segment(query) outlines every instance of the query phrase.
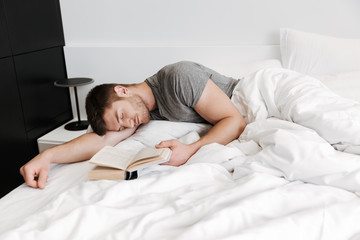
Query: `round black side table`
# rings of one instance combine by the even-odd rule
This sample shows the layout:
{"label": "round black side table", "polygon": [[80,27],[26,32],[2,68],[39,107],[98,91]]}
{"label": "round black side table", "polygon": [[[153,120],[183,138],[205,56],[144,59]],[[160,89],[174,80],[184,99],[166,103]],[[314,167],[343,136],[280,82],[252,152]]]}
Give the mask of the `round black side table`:
{"label": "round black side table", "polygon": [[78,97],[77,90],[77,86],[80,86],[90,84],[94,82],[94,80],[90,78],[67,78],[69,79],[64,79],[58,80],[54,82],[54,85],[58,87],[72,87],[74,88],[76,103],[76,107],[78,119],[79,120],[75,122],[71,122],[65,125],[65,129],[72,131],[82,130],[87,129],[88,125],[88,121],[83,120],[83,122],[80,118],[80,115]]}

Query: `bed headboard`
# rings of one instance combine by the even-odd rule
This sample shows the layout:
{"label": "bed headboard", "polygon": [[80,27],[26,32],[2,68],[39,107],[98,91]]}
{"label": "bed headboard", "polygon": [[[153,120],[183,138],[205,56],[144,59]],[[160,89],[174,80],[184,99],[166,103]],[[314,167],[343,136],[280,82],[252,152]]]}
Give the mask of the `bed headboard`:
{"label": "bed headboard", "polygon": [[[121,0],[109,0],[100,2],[95,0],[60,0],[66,45],[64,49],[68,74],[69,77],[92,77],[95,81],[93,85],[83,86],[78,89],[82,119],[86,117],[84,106],[84,101],[87,93],[94,85],[106,82],[121,82],[126,83],[143,81],[163,66],[181,60],[189,60],[201,63],[229,76],[238,77],[237,66],[244,63],[267,59],[280,59],[279,42],[279,28],[286,27],[338,37],[360,38],[360,0],[320,0],[316,1],[308,0],[297,1],[277,0],[270,1],[260,0],[246,0],[242,1],[234,0],[190,0],[176,1],[158,0],[154,1],[142,0],[129,1]],[[74,97],[71,89],[72,101]]]}

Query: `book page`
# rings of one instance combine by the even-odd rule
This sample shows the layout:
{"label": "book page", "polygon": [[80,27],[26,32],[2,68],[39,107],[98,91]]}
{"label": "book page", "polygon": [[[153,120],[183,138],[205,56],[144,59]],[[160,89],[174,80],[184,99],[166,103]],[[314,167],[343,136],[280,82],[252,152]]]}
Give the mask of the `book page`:
{"label": "book page", "polygon": [[157,149],[160,155],[152,155],[152,157],[145,157],[139,160],[131,162],[127,169],[129,171],[134,171],[142,168],[147,167],[151,165],[163,163],[168,161],[171,155],[172,151],[168,148],[164,148],[160,149]]}
{"label": "book page", "polygon": [[98,180],[102,179],[113,180],[124,180],[126,175],[126,173],[124,170],[106,167],[99,166],[95,166],[93,169],[88,172],[88,179],[91,180]]}
{"label": "book page", "polygon": [[111,167],[125,170],[128,165],[134,157],[134,154],[120,149],[115,147],[107,146],[103,148],[90,159],[89,163],[92,163],[100,166]]}
{"label": "book page", "polygon": [[148,148],[144,148],[137,153],[134,157],[134,160],[130,162],[133,162],[138,161],[144,159],[156,157],[160,156],[163,151],[162,149],[158,149],[151,147],[146,147]]}

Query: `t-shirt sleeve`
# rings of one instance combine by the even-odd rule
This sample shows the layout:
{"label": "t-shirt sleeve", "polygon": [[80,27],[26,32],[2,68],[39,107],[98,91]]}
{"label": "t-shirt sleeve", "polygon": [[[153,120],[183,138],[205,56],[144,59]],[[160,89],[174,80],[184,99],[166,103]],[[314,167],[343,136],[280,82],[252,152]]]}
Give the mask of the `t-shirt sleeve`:
{"label": "t-shirt sleeve", "polygon": [[185,105],[188,107],[194,108],[200,98],[208,80],[211,76],[211,74],[203,70],[201,65],[195,63],[189,62],[180,62],[175,64],[169,65],[158,72],[160,79],[164,79],[163,83],[164,87],[163,89],[166,94],[172,95]]}

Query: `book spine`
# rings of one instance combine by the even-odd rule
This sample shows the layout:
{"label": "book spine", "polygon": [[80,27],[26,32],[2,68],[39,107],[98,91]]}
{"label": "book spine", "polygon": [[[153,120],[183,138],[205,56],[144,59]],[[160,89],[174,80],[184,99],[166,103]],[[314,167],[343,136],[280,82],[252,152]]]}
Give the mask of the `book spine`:
{"label": "book spine", "polygon": [[125,180],[130,180],[137,179],[138,175],[137,171],[131,171],[133,172],[125,171]]}

